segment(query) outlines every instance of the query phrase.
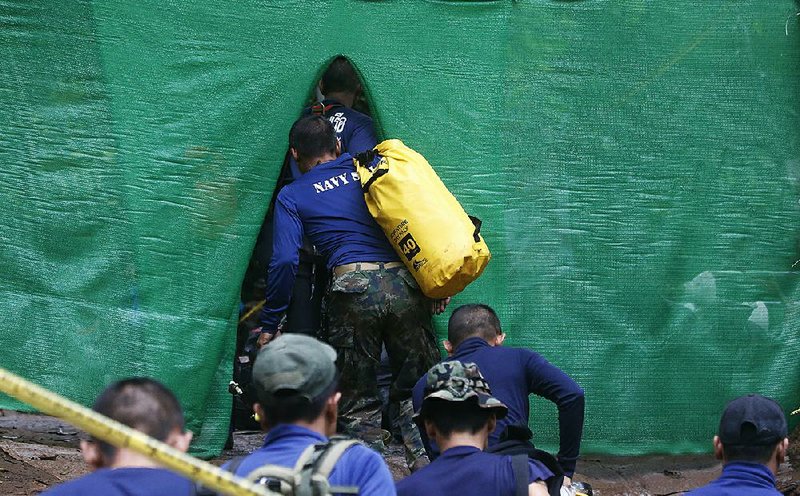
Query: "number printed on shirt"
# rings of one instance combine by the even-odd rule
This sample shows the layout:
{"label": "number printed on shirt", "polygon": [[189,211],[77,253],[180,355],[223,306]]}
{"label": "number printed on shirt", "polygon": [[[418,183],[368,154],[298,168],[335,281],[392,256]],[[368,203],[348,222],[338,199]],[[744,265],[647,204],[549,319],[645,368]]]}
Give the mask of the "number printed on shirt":
{"label": "number printed on shirt", "polygon": [[330,117],[329,120],[332,124],[334,128],[336,133],[341,133],[344,129],[347,120],[343,113],[339,112]]}

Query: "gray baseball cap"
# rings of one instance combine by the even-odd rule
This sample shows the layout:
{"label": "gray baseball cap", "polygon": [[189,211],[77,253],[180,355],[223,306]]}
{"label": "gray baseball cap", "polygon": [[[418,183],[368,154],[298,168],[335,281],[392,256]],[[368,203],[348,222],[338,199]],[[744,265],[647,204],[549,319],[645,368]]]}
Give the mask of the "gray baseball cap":
{"label": "gray baseball cap", "polygon": [[276,396],[286,397],[299,396],[312,401],[327,390],[336,379],[337,373],[335,362],[337,356],[335,350],[328,345],[308,336],[299,334],[286,334],[278,337],[262,348],[257,357],[252,371],[253,383],[260,401],[268,402]]}

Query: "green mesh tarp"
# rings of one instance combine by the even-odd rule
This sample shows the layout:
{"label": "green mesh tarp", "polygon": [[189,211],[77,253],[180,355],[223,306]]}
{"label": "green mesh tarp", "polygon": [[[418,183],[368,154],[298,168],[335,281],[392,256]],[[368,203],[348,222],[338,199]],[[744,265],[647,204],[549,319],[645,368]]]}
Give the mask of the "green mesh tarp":
{"label": "green mesh tarp", "polygon": [[[240,284],[286,149],[286,135],[324,65],[338,53],[350,57],[361,73],[382,136],[400,138],[427,157],[467,210],[484,220],[483,232],[494,256],[483,276],[452,303],[483,301],[498,309],[512,345],[535,348],[582,383],[588,396],[583,451],[624,454],[707,450],[725,400],[754,390],[777,398],[786,409],[800,405],[800,308],[798,228],[800,217],[800,30],[794,0],[705,2],[628,0],[449,2],[128,1],[60,2],[21,0],[0,2],[0,272],[0,365],[87,405],[108,381],[137,373],[155,376],[177,391],[197,438],[193,452],[206,456],[218,452],[226,436],[230,401],[225,387],[230,376]],[[531,422],[544,447],[555,446],[555,406],[536,398]],[[4,396],[0,408],[24,408]]]}

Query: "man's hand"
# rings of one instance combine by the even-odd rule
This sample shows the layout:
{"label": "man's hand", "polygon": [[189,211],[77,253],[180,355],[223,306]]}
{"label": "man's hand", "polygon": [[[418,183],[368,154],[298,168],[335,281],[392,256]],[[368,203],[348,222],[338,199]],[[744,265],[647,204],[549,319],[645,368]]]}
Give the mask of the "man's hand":
{"label": "man's hand", "polygon": [[262,326],[251,331],[255,333],[260,333],[258,337],[257,344],[258,348],[260,349],[274,339],[280,336],[281,332],[279,331],[274,334],[270,334],[262,331]]}
{"label": "man's hand", "polygon": [[448,298],[432,300],[431,305],[431,310],[433,314],[438,315],[444,312],[444,311],[451,300],[451,297],[446,297]]}
{"label": "man's hand", "polygon": [[572,483],[572,479],[569,477],[565,475],[563,479],[563,483],[562,486],[565,487],[569,487]]}

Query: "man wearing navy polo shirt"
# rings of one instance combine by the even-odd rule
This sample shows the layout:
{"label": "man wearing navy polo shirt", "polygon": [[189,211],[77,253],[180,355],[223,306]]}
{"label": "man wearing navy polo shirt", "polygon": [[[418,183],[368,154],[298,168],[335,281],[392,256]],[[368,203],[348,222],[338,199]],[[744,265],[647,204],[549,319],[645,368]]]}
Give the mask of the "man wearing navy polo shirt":
{"label": "man wearing navy polo shirt", "polygon": [[[490,448],[498,443],[508,425],[517,425],[527,427],[529,419],[529,393],[539,395],[555,403],[559,412],[560,449],[557,458],[565,476],[565,485],[569,485],[576,466],[580,446],[584,417],[584,392],[574,380],[539,354],[526,349],[501,346],[505,336],[501,329],[500,322],[492,307],[481,304],[470,304],[459,307],[452,313],[448,323],[448,340],[443,344],[451,356],[447,359],[476,363],[491,386],[495,397],[508,406],[508,415],[498,420],[496,429],[489,436]],[[426,378],[422,377],[413,389],[413,401],[414,411],[418,412],[422,404]],[[423,431],[423,438],[432,457],[436,456],[437,449],[426,441]]]}
{"label": "man wearing navy polo shirt", "polygon": [[[47,496],[73,496],[92,495],[115,496],[171,496],[194,495],[194,482],[160,466],[145,456],[124,448],[117,448],[100,440],[90,439],[81,442],[81,452],[85,461],[94,469],[93,473],[54,487],[42,493]],[[187,452],[193,433],[184,431],[184,420],[180,405],[173,393],[157,381],[146,378],[132,378],[113,383],[102,392],[93,406],[94,411],[165,443],[182,452]]]}
{"label": "man wearing navy polo shirt", "polygon": [[545,496],[549,492],[544,482],[555,475],[543,464],[523,456],[515,457],[484,452],[490,432],[494,431],[496,420],[504,417],[509,409],[494,396],[475,363],[463,363],[459,361],[446,361],[436,365],[426,374],[425,395],[420,411],[415,417],[420,419],[428,436],[443,450],[441,456],[397,484],[398,496],[426,495],[431,496],[483,496],[487,495],[512,496],[522,493],[534,496]]}
{"label": "man wearing navy polo shirt", "polygon": [[338,55],[331,63],[323,74],[319,84],[319,90],[324,96],[324,100],[304,110],[304,115],[320,115],[328,119],[332,124],[342,151],[354,155],[374,148],[378,144],[372,118],[352,108],[362,91],[362,86],[354,68],[347,58]]}
{"label": "man wearing navy polo shirt", "polygon": [[[341,151],[352,155],[372,149],[378,144],[372,118],[352,108],[362,90],[362,86],[353,65],[344,56],[338,56],[332,61],[323,74],[318,86],[324,96],[323,100],[303,110],[302,116],[319,115],[329,120],[334,128]],[[287,331],[301,333],[316,336],[319,330],[322,297],[327,281],[325,274],[325,264],[314,253],[314,248],[306,236],[299,255],[299,261],[291,301],[287,311]],[[278,182],[278,191],[302,175],[296,159],[289,154],[288,161],[288,171],[282,170]],[[267,242],[262,236],[271,235],[271,229],[263,230],[259,238],[259,243]],[[259,251],[260,257],[269,252],[261,247]],[[269,222],[275,222],[271,216]]]}
{"label": "man wearing navy polo shirt", "polygon": [[390,400],[410,404],[411,390],[419,377],[439,359],[431,322],[431,301],[425,297],[367,208],[359,178],[350,155],[341,153],[333,125],[321,116],[308,116],[296,121],[290,132],[290,149],[304,175],[282,189],[276,200],[273,251],[267,281],[267,299],[262,313],[261,344],[268,342],[276,332],[280,318],[287,308],[298,262],[298,249],[305,233],[327,261],[327,267],[332,273],[330,289],[326,298],[328,318],[327,340],[337,351],[342,396],[340,415],[353,432],[378,449],[382,448],[381,406],[376,377],[383,342],[386,346],[392,372]]}
{"label": "man wearing navy polo shirt", "polygon": [[686,493],[687,496],[730,496],[737,495],[760,496],[777,496],[782,494],[776,489],[776,476],[778,468],[785,458],[788,447],[788,429],[786,419],[781,408],[774,400],[756,394],[752,394],[735,399],[728,404],[721,418],[718,433],[713,440],[714,455],[723,462],[722,475],[710,484]]}
{"label": "man wearing navy polo shirt", "polygon": [[[305,449],[312,445],[328,442],[328,436],[335,434],[337,419],[337,405],[341,396],[337,389],[336,352],[329,346],[311,337],[300,334],[287,334],[277,338],[261,349],[253,367],[253,384],[258,401],[254,406],[254,410],[267,434],[263,446],[231,467],[233,461],[226,466],[237,475],[244,477],[265,465],[275,465],[292,468]],[[359,443],[347,448],[334,466],[327,481],[333,486],[359,487],[359,494],[384,496],[396,494],[391,475],[382,458],[375,452]]]}

